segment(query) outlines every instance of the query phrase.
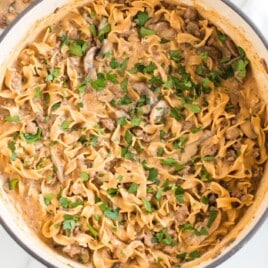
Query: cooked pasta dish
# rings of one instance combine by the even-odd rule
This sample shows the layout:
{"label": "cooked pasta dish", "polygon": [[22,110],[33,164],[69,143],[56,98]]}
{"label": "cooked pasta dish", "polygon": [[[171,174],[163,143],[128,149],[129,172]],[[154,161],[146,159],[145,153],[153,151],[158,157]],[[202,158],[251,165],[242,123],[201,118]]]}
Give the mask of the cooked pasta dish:
{"label": "cooked pasta dish", "polygon": [[4,188],[20,207],[27,222],[45,242],[59,252],[89,267],[103,268],[180,267],[201,257],[218,244],[235,226],[253,202],[267,158],[266,138],[267,130],[267,107],[259,97],[251,72],[251,65],[243,48],[235,44],[229,36],[199,14],[196,8],[170,1],[152,0],[114,1],[96,0],[81,4],[45,29],[19,53],[17,60],[7,69],[0,93],[0,170],[5,181]]}

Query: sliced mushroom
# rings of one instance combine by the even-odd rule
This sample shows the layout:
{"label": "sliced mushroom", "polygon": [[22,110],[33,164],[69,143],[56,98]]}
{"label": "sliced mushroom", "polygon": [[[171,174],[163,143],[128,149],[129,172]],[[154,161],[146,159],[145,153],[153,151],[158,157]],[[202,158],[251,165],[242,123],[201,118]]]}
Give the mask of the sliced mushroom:
{"label": "sliced mushroom", "polygon": [[50,149],[51,155],[51,159],[56,168],[56,172],[58,180],[62,183],[63,183],[64,179],[64,168],[65,162],[61,153],[58,145],[54,145],[56,146],[51,146]]}
{"label": "sliced mushroom", "polygon": [[229,50],[234,57],[235,55],[235,57],[239,55],[237,48],[233,41],[229,38],[227,38],[227,40],[225,42],[226,45]]}
{"label": "sliced mushroom", "polygon": [[158,124],[162,123],[162,122],[164,118],[167,113],[168,107],[167,103],[163,100],[161,100],[154,106],[150,114],[150,123],[153,124]]}
{"label": "sliced mushroom", "polygon": [[253,127],[250,121],[248,119],[244,124],[240,125],[240,129],[241,128],[243,132],[248,138],[253,139],[257,138],[257,136],[253,129]]}
{"label": "sliced mushroom", "polygon": [[102,59],[105,54],[106,52],[107,54],[107,52],[112,50],[112,46],[110,42],[109,43],[108,39],[104,39],[102,46],[97,56],[98,59]]}
{"label": "sliced mushroom", "polygon": [[95,47],[91,47],[93,48],[90,48],[84,58],[83,65],[84,63],[84,70],[87,75],[93,67],[94,69],[94,59],[96,52],[97,48]]}
{"label": "sliced mushroom", "polygon": [[155,96],[152,91],[151,91],[146,83],[142,82],[135,82],[137,83],[133,83],[132,88],[138,92],[140,96],[144,95],[150,98],[150,104],[154,104],[156,101],[157,100]]}

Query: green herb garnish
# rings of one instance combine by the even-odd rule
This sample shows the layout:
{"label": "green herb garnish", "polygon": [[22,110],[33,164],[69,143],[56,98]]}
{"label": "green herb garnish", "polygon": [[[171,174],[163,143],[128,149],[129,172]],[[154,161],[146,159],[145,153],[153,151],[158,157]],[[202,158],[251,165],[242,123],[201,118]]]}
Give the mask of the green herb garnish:
{"label": "green herb garnish", "polygon": [[87,226],[89,231],[94,238],[97,239],[99,235],[97,231],[92,225],[88,223]]}
{"label": "green herb garnish", "polygon": [[47,206],[49,206],[51,203],[52,197],[53,199],[53,194],[51,193],[47,194],[44,196],[44,201]]}
{"label": "green herb garnish", "polygon": [[18,116],[12,116],[8,115],[4,117],[4,120],[10,122],[16,122],[14,123],[20,122],[20,117]]}
{"label": "green herb garnish", "polygon": [[36,134],[34,134],[26,133],[22,134],[24,139],[25,139],[28,144],[32,144],[33,143],[41,140],[42,138],[42,130],[39,128]]}
{"label": "green herb garnish", "polygon": [[96,37],[97,35],[97,30],[95,25],[94,24],[90,24],[92,25],[89,25],[89,28],[91,33],[93,37]]}
{"label": "green herb garnish", "polygon": [[70,45],[69,43],[69,49],[71,54],[78,57],[81,57],[85,55],[87,50],[89,46],[88,45],[85,41],[80,39],[78,39],[74,40]]}
{"label": "green herb garnish", "polygon": [[142,199],[145,210],[150,213],[153,212],[151,204],[147,199]]}
{"label": "green herb garnish", "polygon": [[118,193],[118,188],[109,188],[108,190],[107,188],[107,193],[112,197],[116,196]]}
{"label": "green herb garnish", "polygon": [[48,76],[46,77],[46,81],[49,82],[50,82],[59,77],[60,73],[60,69],[58,68],[54,69],[50,69],[49,72]]}
{"label": "green herb garnish", "polygon": [[141,27],[140,32],[141,37],[144,37],[154,35],[156,34],[155,31],[144,27]]}
{"label": "green herb garnish", "polygon": [[216,210],[213,210],[209,211],[209,219],[207,225],[208,228],[210,228],[216,219],[218,215],[218,211]]}
{"label": "green herb garnish", "polygon": [[128,192],[131,193],[135,194],[137,191],[139,186],[140,185],[136,183],[132,183],[128,189]]}
{"label": "green herb garnish", "polygon": [[71,122],[66,120],[64,120],[61,125],[61,129],[64,131],[66,131],[70,128]]}
{"label": "green herb garnish", "polygon": [[17,186],[19,182],[19,180],[17,179],[13,179],[9,181],[9,190],[14,190]]}
{"label": "green herb garnish", "polygon": [[67,231],[70,231],[74,229],[76,225],[76,223],[80,220],[79,217],[65,214],[64,216],[63,229]]}
{"label": "green herb garnish", "polygon": [[40,98],[41,96],[41,88],[40,87],[36,87],[34,93],[34,98]]}
{"label": "green herb garnish", "polygon": [[119,210],[117,209],[111,208],[106,204],[108,203],[103,203],[99,206],[102,211],[106,217],[112,220],[118,220],[119,216]]}
{"label": "green herb garnish", "polygon": [[82,181],[85,182],[89,180],[89,176],[87,172],[83,171],[82,170],[81,175]]}
{"label": "green herb garnish", "polygon": [[137,25],[142,26],[144,26],[147,21],[149,20],[149,16],[147,12],[145,11],[141,12],[138,12],[136,19],[133,21],[135,21]]}

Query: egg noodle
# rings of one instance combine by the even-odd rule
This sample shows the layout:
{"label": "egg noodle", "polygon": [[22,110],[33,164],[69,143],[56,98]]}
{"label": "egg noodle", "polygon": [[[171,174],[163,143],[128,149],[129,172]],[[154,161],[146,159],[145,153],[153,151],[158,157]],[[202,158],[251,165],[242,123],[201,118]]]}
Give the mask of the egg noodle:
{"label": "egg noodle", "polygon": [[97,0],[71,10],[68,15],[43,30],[35,41],[27,44],[12,67],[7,69],[0,94],[0,169],[6,181],[6,191],[15,196],[20,196],[29,222],[44,239],[58,250],[88,267],[104,268],[165,267],[178,267],[199,258],[222,240],[236,224],[253,201],[267,158],[265,139],[267,131],[266,107],[257,95],[258,91],[247,84],[251,77],[250,63],[243,49],[235,45],[231,39],[198,13],[195,8],[169,1],[152,0],[134,1],[111,1]]}

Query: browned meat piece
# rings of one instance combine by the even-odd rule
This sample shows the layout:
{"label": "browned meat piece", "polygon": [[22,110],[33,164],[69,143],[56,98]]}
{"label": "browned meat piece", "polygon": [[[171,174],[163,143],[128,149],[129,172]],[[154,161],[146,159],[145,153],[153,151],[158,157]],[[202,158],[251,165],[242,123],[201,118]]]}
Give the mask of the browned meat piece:
{"label": "browned meat piece", "polygon": [[201,32],[197,23],[195,22],[190,21],[186,26],[186,31],[191,34],[197,37],[201,37]]}
{"label": "browned meat piece", "polygon": [[151,24],[147,27],[155,31],[157,35],[158,35],[162,38],[171,39],[175,38],[176,34],[176,31],[172,28],[170,26],[168,22],[165,22],[161,21],[155,24]]}
{"label": "browned meat piece", "polygon": [[79,258],[82,262],[83,263],[87,263],[89,260],[89,254],[88,250],[79,246],[72,245],[68,245],[63,248],[63,252],[67,254],[71,257],[73,258],[75,257],[79,257]]}
{"label": "browned meat piece", "polygon": [[236,160],[237,156],[236,152],[234,150],[230,149],[228,149],[227,152],[226,156],[226,160],[230,163],[232,163]]}
{"label": "browned meat piece", "polygon": [[29,121],[28,121],[25,128],[26,133],[33,134],[33,135],[37,133],[38,129],[38,128],[35,122]]}
{"label": "browned meat piece", "polygon": [[198,18],[198,14],[197,10],[193,7],[187,7],[187,8],[184,13],[183,17],[186,19],[191,20],[189,21],[194,21]]}
{"label": "browned meat piece", "polygon": [[208,195],[208,201],[210,206],[215,206],[216,204],[217,195],[213,193],[212,193]]}
{"label": "browned meat piece", "polygon": [[189,211],[186,205],[181,205],[175,212],[175,220],[178,225],[181,225],[185,223],[189,215]]}
{"label": "browned meat piece", "polygon": [[207,145],[204,149],[204,155],[208,155],[215,156],[217,154],[219,147],[218,149],[218,144],[211,144]]}
{"label": "browned meat piece", "polygon": [[152,137],[143,131],[141,128],[137,127],[133,129],[133,132],[137,138],[144,141],[145,142],[150,142],[152,139]]}
{"label": "browned meat piece", "polygon": [[191,121],[183,121],[183,125],[182,129],[184,130],[188,130],[192,129],[194,125],[193,124]]}
{"label": "browned meat piece", "polygon": [[108,118],[105,118],[100,120],[101,125],[110,131],[113,131],[115,128],[115,123],[112,119]]}
{"label": "browned meat piece", "polygon": [[12,90],[16,92],[19,92],[22,88],[22,76],[17,71],[12,69],[13,70],[8,70],[6,71],[7,75],[6,74],[5,82],[6,86],[10,88]]}
{"label": "browned meat piece", "polygon": [[240,132],[239,128],[235,127],[231,128],[228,128],[226,131],[225,135],[228,140],[233,140],[237,139],[241,134],[241,130]]}
{"label": "browned meat piece", "polygon": [[221,51],[220,51],[216,48],[213,46],[205,46],[200,48],[199,47],[198,52],[207,52],[209,56],[210,57],[215,60],[220,60],[222,58],[222,54]]}
{"label": "browned meat piece", "polygon": [[121,263],[119,262],[117,262],[113,264],[112,268],[121,268]]}

